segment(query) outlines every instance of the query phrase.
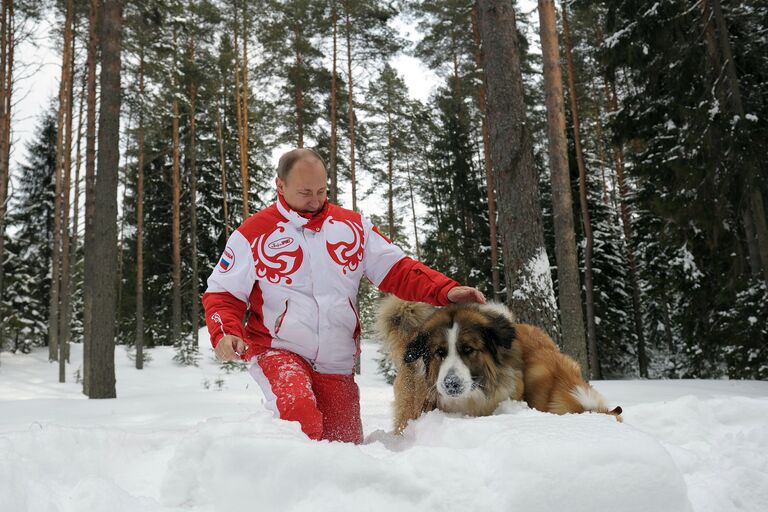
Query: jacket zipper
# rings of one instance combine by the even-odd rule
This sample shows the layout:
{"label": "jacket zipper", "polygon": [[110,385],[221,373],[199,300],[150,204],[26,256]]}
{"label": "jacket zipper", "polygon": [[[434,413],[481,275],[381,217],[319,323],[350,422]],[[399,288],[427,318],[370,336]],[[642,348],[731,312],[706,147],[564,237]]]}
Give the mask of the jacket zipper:
{"label": "jacket zipper", "polygon": [[275,331],[275,336],[278,334],[284,319],[287,313],[288,309],[288,302],[287,298],[285,302],[285,306],[284,310],[280,316],[276,319],[274,333]]}
{"label": "jacket zipper", "polygon": [[354,340],[358,345],[361,332],[361,328],[359,316],[350,298],[348,298],[349,304],[355,316],[356,320],[356,324],[353,336]]}

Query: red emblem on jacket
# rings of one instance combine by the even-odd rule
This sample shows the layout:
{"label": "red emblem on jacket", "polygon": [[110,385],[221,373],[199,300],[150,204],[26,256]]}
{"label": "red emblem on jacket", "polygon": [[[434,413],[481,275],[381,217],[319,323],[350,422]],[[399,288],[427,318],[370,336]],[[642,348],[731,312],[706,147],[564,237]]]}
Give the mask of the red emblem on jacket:
{"label": "red emblem on jacket", "polygon": [[[356,270],[363,258],[364,246],[364,232],[362,226],[350,220],[328,218],[328,241],[326,241],[327,250],[333,261],[342,266],[343,273]],[[343,238],[339,242],[333,243],[329,240],[335,238]]]}
{"label": "red emblem on jacket", "polygon": [[287,284],[291,284],[292,280],[289,276],[299,269],[303,260],[303,253],[300,245],[294,249],[281,252],[275,252],[290,246],[294,243],[294,239],[285,237],[269,242],[270,238],[285,232],[285,227],[278,225],[276,230],[269,234],[262,235],[255,240],[252,245],[256,250],[255,261],[257,279],[265,279],[272,283],[279,283],[281,279],[285,278]]}

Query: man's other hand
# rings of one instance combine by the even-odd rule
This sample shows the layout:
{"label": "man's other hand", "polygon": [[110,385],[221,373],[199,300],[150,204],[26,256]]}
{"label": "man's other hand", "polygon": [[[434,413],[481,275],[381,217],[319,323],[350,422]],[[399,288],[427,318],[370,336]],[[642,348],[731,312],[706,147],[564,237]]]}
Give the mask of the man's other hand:
{"label": "man's other hand", "polygon": [[465,286],[456,286],[448,291],[447,297],[451,302],[456,303],[473,302],[483,304],[486,302],[484,295],[478,290],[474,288]]}
{"label": "man's other hand", "polygon": [[216,357],[221,361],[229,361],[239,359],[246,349],[245,343],[238,337],[231,335],[226,335],[220,339],[214,350]]}

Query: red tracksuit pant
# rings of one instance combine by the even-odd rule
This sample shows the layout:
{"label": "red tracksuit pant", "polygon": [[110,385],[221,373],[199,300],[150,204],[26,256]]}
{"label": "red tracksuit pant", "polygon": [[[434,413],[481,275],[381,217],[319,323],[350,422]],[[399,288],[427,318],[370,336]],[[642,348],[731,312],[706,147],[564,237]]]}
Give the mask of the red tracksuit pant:
{"label": "red tracksuit pant", "polygon": [[266,406],[280,418],[289,421],[298,421],[303,432],[311,439],[361,443],[363,438],[360,411],[359,389],[354,380],[354,375],[323,374],[315,372],[309,363],[303,358],[295,353],[278,349],[266,349],[253,359],[250,373],[261,387],[267,401]]}

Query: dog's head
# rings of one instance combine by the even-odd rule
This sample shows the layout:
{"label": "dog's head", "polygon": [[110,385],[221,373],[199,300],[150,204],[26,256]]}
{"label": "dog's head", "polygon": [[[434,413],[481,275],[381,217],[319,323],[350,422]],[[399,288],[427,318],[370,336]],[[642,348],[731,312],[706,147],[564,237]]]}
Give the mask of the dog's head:
{"label": "dog's head", "polygon": [[421,359],[424,364],[425,376],[428,384],[434,387],[442,400],[452,401],[492,394],[515,339],[515,331],[510,317],[497,306],[481,306],[473,304],[451,305],[436,311],[424,324],[417,336],[408,343],[404,358],[404,363],[413,363]]}

